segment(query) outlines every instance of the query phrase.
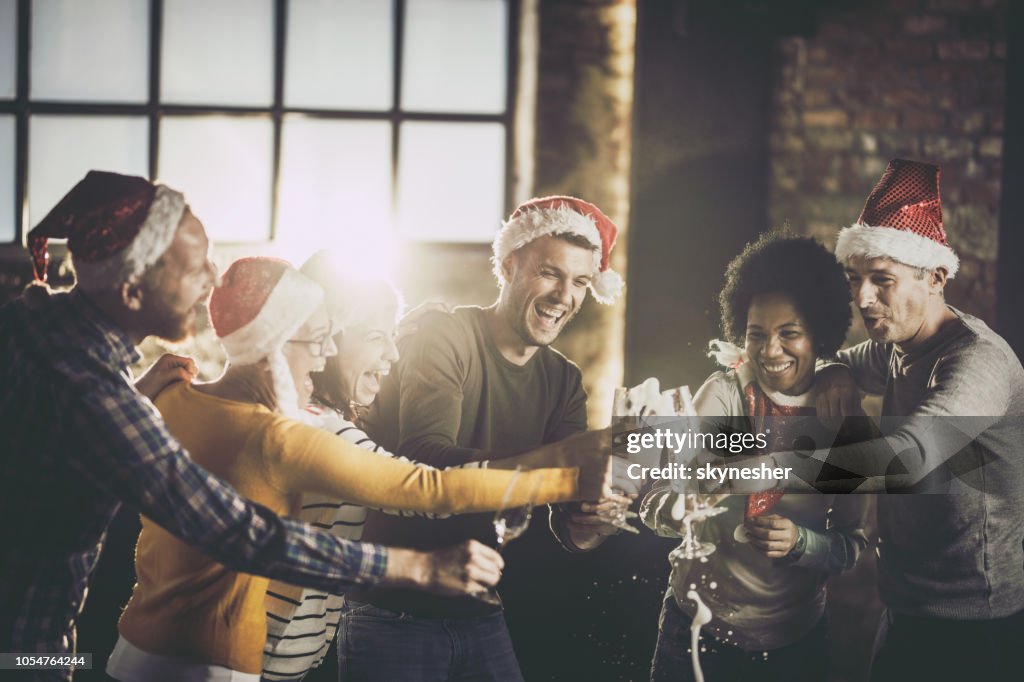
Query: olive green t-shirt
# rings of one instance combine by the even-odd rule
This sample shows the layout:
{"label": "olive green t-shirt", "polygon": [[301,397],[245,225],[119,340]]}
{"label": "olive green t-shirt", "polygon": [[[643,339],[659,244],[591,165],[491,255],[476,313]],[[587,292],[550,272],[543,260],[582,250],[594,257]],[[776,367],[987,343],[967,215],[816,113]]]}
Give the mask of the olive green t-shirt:
{"label": "olive green t-shirt", "polygon": [[[501,355],[492,339],[486,320],[487,311],[478,307],[463,307],[449,313],[427,313],[419,323],[419,330],[400,344],[401,359],[386,379],[366,421],[368,433],[388,451],[440,468],[518,454],[586,429],[586,397],[578,367],[550,347],[541,348],[523,367],[512,363]],[[443,519],[399,517],[371,511],[367,519],[362,541],[426,550],[452,546],[471,537],[494,546],[493,514],[472,514]],[[367,601],[379,607],[426,617],[467,617],[489,613],[496,609],[470,597],[444,598],[410,590],[374,589],[350,595],[355,601]]]}

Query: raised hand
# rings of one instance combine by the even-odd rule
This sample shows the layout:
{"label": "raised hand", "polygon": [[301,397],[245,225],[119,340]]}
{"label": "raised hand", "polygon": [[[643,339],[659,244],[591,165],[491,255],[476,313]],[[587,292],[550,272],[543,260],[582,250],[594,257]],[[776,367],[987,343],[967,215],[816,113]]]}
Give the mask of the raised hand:
{"label": "raised hand", "polygon": [[151,400],[155,399],[158,394],[170,384],[179,381],[191,382],[198,374],[198,368],[193,358],[168,353],[163,355],[140,376],[135,382],[135,389]]}
{"label": "raised hand", "polygon": [[475,540],[470,540],[459,545],[430,553],[431,560],[430,569],[426,590],[443,595],[456,596],[475,593],[495,586],[500,580],[504,563],[503,559],[497,551]]}
{"label": "raised hand", "polygon": [[382,584],[406,587],[412,587],[444,596],[461,596],[483,592],[496,585],[500,580],[504,562],[498,552],[475,540],[470,540],[449,548],[427,552],[393,548],[389,549],[388,568]]}
{"label": "raised hand", "polygon": [[816,401],[815,405],[818,418],[836,418],[846,416],[858,416],[864,414],[861,405],[861,395],[851,372],[847,366],[837,364],[824,367],[815,374]]}
{"label": "raised hand", "polygon": [[[637,496],[613,493],[598,500],[580,503],[569,515],[567,523],[570,529],[578,533],[605,536],[617,534],[624,529],[622,524],[616,524],[615,520],[622,522],[638,516],[628,509]],[[630,532],[635,532],[635,528],[629,527]]]}

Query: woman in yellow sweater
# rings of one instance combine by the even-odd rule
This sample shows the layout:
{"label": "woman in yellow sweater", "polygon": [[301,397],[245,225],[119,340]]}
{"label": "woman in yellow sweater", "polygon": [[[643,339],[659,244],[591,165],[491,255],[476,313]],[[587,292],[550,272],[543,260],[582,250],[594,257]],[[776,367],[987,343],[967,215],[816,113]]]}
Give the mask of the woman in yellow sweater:
{"label": "woman in yellow sweater", "polygon": [[[364,505],[424,512],[461,513],[492,510],[501,506],[514,472],[483,469],[433,470],[373,454],[309,424],[302,409],[313,393],[310,373],[323,370],[325,358],[336,353],[321,288],[282,260],[247,257],[232,264],[210,298],[210,318],[228,357],[229,367],[218,381],[200,385],[178,384],[162,392],[155,401],[169,428],[198,463],[234,485],[241,494],[282,514],[298,512],[303,494],[327,495]],[[120,639],[108,663],[108,674],[124,682],[172,680],[259,680],[266,632],[264,601],[268,580],[233,571],[184,544],[144,517],[135,560],[138,582],[119,624]],[[546,447],[545,462],[583,464],[582,468],[537,469],[517,478],[507,504],[543,503],[600,498],[607,488],[608,452],[602,433],[589,433]],[[476,592],[497,581],[501,559],[488,548],[473,542],[447,551],[432,566],[438,573],[434,589],[452,594]]]}

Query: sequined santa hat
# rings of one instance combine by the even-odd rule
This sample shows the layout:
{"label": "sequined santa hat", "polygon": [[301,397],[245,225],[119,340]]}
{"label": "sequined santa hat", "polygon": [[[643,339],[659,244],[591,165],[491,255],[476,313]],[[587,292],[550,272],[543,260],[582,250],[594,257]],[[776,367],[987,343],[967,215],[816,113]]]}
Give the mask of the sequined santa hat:
{"label": "sequined santa hat", "polygon": [[287,361],[282,351],[285,344],[309,318],[324,299],[323,289],[284,260],[267,257],[246,257],[235,261],[222,275],[220,285],[213,289],[208,306],[212,326],[226,353],[229,363],[236,365],[253,365],[267,358],[269,365],[279,412],[293,418],[301,418],[297,392]]}
{"label": "sequined santa hat", "polygon": [[625,285],[621,276],[609,267],[609,258],[618,234],[618,227],[595,205],[572,196],[549,196],[528,200],[516,208],[500,230],[493,243],[493,272],[501,279],[501,264],[507,256],[538,238],[547,235],[573,234],[582,237],[595,248],[594,259],[594,274],[590,284],[591,291],[599,303],[612,304]]}
{"label": "sequined santa hat", "polygon": [[928,269],[943,268],[951,280],[959,270],[959,259],[948,243],[943,225],[939,184],[941,172],[938,166],[901,159],[893,159],[888,165],[881,178],[869,196],[859,218],[855,224],[840,231],[835,252],[837,259],[845,264],[852,256],[870,259],[884,257],[913,267]]}
{"label": "sequined santa hat", "polygon": [[75,268],[79,286],[88,292],[118,284],[140,275],[160,258],[170,245],[186,208],[184,197],[180,192],[140,177],[93,170],[70,190],[27,236],[36,281],[46,282],[49,257],[47,246],[50,238],[67,239]]}

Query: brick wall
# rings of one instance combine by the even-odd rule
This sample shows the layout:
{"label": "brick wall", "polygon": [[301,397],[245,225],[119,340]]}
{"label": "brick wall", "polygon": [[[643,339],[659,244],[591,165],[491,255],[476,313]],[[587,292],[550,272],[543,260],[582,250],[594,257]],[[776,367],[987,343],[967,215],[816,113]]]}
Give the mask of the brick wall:
{"label": "brick wall", "polygon": [[813,37],[781,40],[770,144],[771,150],[769,220],[774,227],[789,222],[793,228],[833,244],[838,227],[850,224],[859,215],[863,202],[890,158],[903,157],[941,164],[944,218],[950,241],[962,260],[961,272],[946,290],[950,303],[994,323],[1006,56],[1006,17],[1008,0],[893,0],[861,4],[855,9],[821,11]]}

